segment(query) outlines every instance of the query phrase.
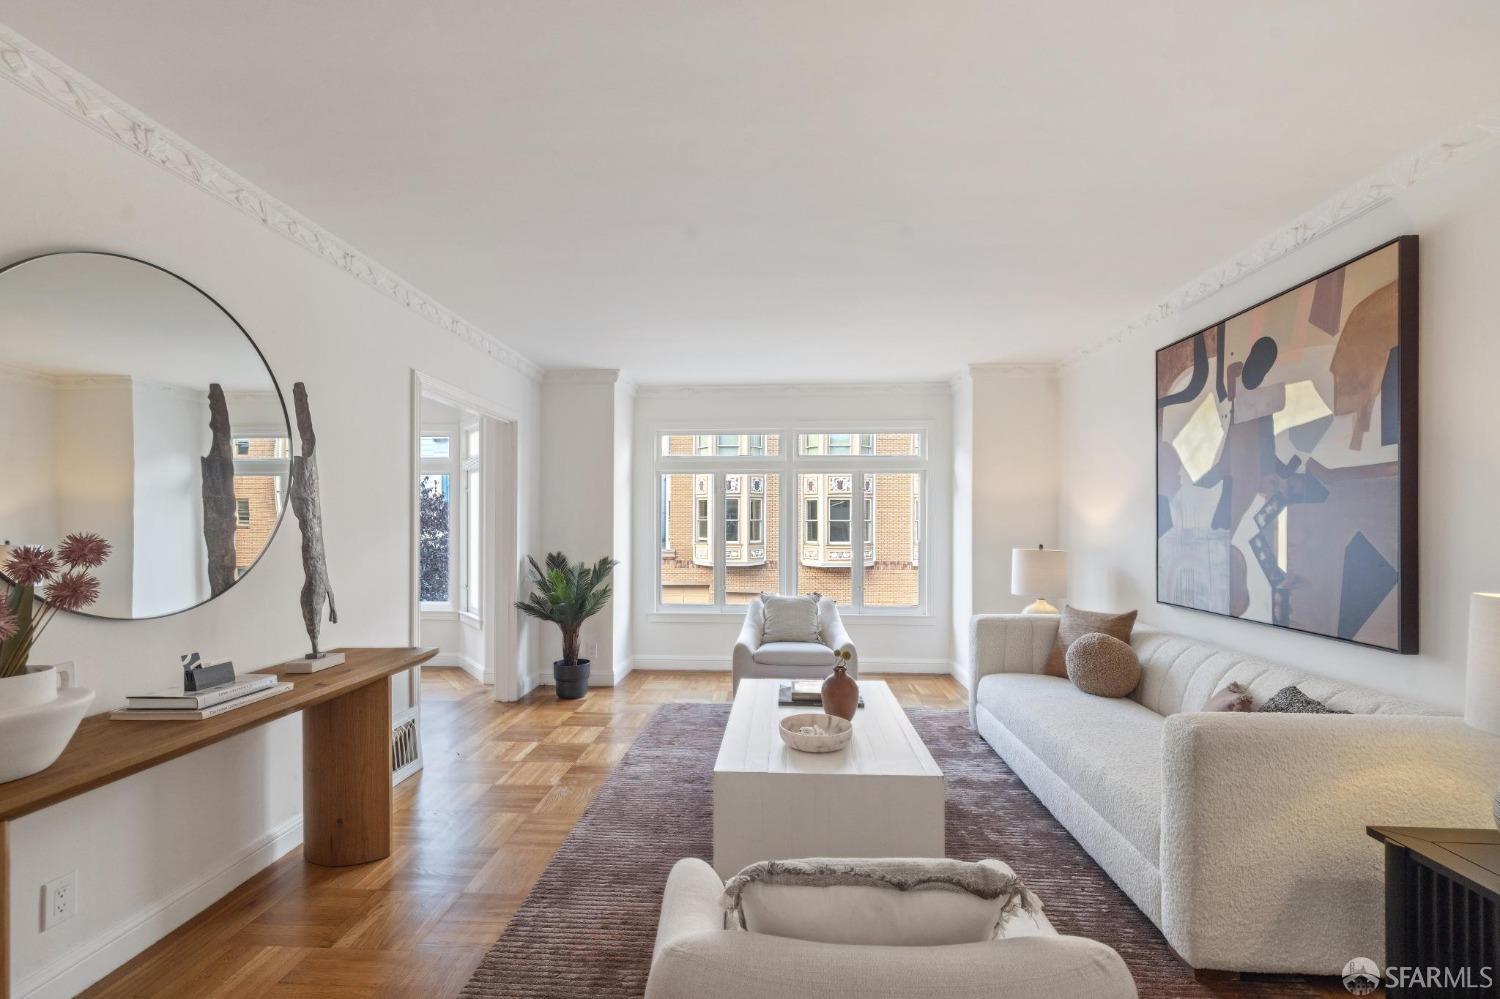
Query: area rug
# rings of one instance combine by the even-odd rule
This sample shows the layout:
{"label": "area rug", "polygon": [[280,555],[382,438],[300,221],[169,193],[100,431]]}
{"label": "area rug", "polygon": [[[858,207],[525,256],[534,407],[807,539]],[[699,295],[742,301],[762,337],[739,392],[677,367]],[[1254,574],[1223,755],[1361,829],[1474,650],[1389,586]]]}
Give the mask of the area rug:
{"label": "area rug", "polygon": [[[476,999],[634,999],[644,993],[663,886],[672,865],[683,856],[712,857],[712,769],[730,706],[716,704],[663,704],[605,783],[461,994]],[[1047,913],[1059,932],[1106,942],[1123,956],[1143,997],[1320,996],[1310,981],[1286,976],[1200,986],[1157,931],[967,723],[966,711],[909,708],[908,715],[945,774],[947,851],[951,857],[975,860],[990,857],[1006,860],[1044,900]]]}

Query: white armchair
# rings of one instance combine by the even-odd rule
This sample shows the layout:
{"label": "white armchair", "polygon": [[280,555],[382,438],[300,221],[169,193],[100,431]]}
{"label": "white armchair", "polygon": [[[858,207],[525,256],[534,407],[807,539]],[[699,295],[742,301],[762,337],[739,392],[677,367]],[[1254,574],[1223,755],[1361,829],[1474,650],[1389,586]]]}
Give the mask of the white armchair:
{"label": "white armchair", "polygon": [[1120,956],[1103,943],[1058,934],[1048,926],[1039,932],[978,943],[933,946],[887,946],[828,944],[726,928],[725,912],[718,906],[724,884],[706,862],[693,858],[680,860],[669,875],[644,999],[782,999],[793,995],[813,999],[867,999],[871,996],[899,996],[903,999],[1052,999],[1134,999],[1138,995],[1131,976]]}
{"label": "white armchair", "polygon": [[818,612],[821,643],[799,642],[764,642],[764,606],[760,596],[754,596],[748,604],[744,622],[733,652],[732,667],[733,686],[736,691],[740,681],[745,678],[812,679],[825,677],[836,664],[836,651],[845,650],[851,655],[846,665],[849,676],[858,679],[858,653],[843,624],[834,600],[826,596],[819,599]]}

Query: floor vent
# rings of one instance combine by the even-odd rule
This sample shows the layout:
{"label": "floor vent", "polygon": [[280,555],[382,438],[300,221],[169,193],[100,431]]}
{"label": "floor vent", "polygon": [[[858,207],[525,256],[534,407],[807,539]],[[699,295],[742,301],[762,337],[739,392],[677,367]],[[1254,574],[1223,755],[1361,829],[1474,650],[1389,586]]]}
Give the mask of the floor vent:
{"label": "floor vent", "polygon": [[419,757],[419,745],[416,718],[411,718],[394,728],[392,742],[392,773],[398,773],[416,763]]}

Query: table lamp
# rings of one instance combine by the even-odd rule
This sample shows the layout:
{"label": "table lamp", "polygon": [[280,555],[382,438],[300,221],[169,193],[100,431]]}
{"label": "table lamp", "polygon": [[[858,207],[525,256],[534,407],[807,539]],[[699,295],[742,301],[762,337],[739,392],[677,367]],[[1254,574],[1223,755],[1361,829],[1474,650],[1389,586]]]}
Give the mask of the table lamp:
{"label": "table lamp", "polygon": [[1046,600],[1047,596],[1061,596],[1067,593],[1067,552],[1056,549],[1047,549],[1042,544],[1034,548],[1014,548],[1012,558],[1012,595],[1035,597],[1034,602],[1023,609],[1024,614],[1057,614],[1059,610]]}
{"label": "table lamp", "polygon": [[[1467,725],[1500,737],[1500,593],[1475,593],[1471,595],[1464,717]],[[1496,825],[1500,827],[1500,790],[1491,804]]]}

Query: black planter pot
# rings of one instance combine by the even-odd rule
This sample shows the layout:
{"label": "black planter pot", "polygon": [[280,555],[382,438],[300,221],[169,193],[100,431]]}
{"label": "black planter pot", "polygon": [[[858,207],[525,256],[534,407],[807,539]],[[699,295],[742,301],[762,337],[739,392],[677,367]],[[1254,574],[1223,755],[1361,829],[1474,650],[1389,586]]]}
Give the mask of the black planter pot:
{"label": "black planter pot", "polygon": [[561,660],[554,662],[554,677],[558,699],[577,699],[586,696],[590,672],[590,659],[579,659],[575,665],[569,665]]}

